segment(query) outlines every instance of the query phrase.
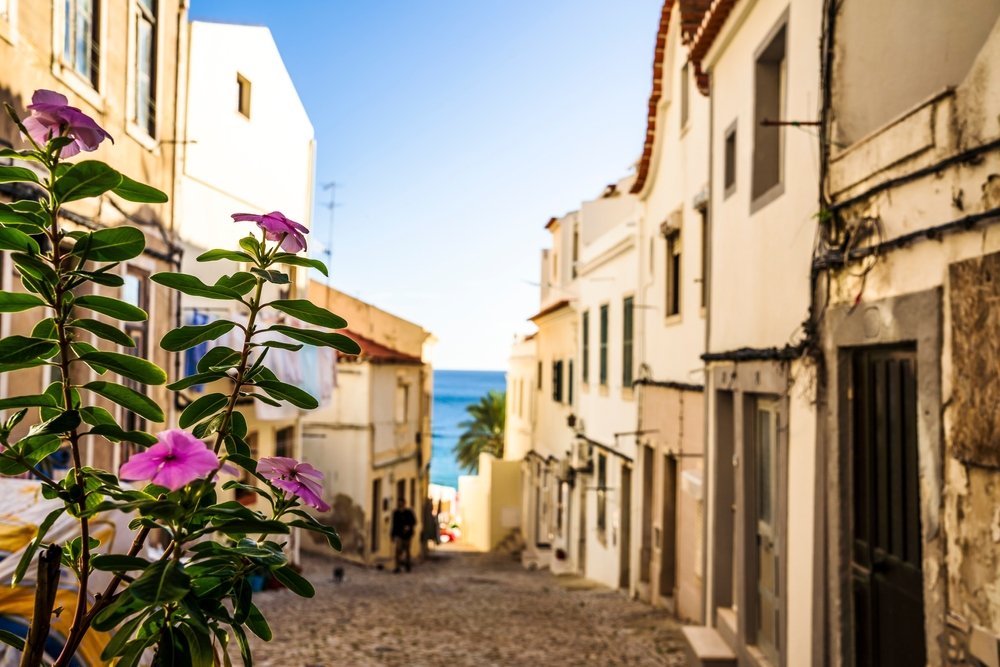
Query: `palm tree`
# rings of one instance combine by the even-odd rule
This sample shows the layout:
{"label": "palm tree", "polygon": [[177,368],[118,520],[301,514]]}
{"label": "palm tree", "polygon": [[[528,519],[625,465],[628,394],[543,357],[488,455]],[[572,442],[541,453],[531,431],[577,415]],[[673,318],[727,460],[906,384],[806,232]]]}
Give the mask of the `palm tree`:
{"label": "palm tree", "polygon": [[478,403],[469,405],[466,409],[472,419],[460,422],[459,427],[464,430],[453,450],[459,466],[473,473],[478,473],[479,453],[488,453],[498,458],[503,457],[505,418],[506,392],[491,390]]}

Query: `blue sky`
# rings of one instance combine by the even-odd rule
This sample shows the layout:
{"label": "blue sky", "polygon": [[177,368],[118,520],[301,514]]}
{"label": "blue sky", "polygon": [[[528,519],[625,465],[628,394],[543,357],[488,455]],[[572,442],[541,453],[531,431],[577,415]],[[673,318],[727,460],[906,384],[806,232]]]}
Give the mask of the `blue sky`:
{"label": "blue sky", "polygon": [[628,171],[641,152],[660,0],[355,0],[351,1],[193,0],[191,19],[268,25],[315,128],[317,143],[317,202],[314,235],[324,243],[328,237],[327,182],[338,182],[334,223],[332,273],[334,286],[426,327],[439,339],[433,358],[437,368],[505,369],[513,334],[532,330],[526,319],[537,310],[538,251],[547,244],[544,222],[574,208]]}

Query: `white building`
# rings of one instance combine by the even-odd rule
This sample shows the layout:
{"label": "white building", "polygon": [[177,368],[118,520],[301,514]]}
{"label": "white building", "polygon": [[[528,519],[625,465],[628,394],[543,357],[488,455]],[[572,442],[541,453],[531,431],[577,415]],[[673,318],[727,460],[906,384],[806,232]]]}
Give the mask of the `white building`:
{"label": "white building", "polygon": [[[179,166],[175,191],[175,230],[185,251],[181,271],[195,275],[210,284],[235,268],[228,262],[198,263],[195,258],[205,250],[213,248],[235,249],[240,238],[259,231],[253,223],[233,223],[231,213],[265,213],[276,210],[309,227],[312,221],[315,147],[313,128],[270,32],[266,27],[194,21],[186,30],[187,70],[181,77],[187,83],[180,101],[178,140]],[[249,423],[250,443],[259,457],[275,454],[297,457],[301,451],[300,413],[296,409],[275,411],[259,403],[241,408]],[[181,306],[182,324],[204,323],[215,319],[238,317],[229,302],[183,296]],[[308,270],[284,266],[293,281],[287,286],[267,285],[265,293],[277,298],[305,298],[308,282]],[[180,371],[191,369],[199,350],[179,355]],[[201,394],[197,391],[186,392],[192,401]]]}
{"label": "white building", "polygon": [[630,573],[633,506],[632,481],[636,455],[637,408],[634,385],[636,378],[635,327],[638,284],[638,254],[640,207],[637,198],[629,193],[634,177],[629,177],[607,187],[599,198],[581,204],[579,258],[574,266],[578,280],[579,362],[580,371],[578,409],[574,427],[577,442],[589,469],[576,477],[582,494],[581,519],[584,556],[581,560],[585,577],[609,586],[628,589],[632,583]]}

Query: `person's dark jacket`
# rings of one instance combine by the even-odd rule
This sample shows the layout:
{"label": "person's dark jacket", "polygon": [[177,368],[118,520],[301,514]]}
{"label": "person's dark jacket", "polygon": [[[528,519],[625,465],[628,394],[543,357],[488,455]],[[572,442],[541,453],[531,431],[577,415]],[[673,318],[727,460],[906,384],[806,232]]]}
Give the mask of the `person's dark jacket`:
{"label": "person's dark jacket", "polygon": [[416,523],[416,516],[410,508],[395,509],[392,516],[391,531],[391,538],[398,538],[409,539],[413,536]]}

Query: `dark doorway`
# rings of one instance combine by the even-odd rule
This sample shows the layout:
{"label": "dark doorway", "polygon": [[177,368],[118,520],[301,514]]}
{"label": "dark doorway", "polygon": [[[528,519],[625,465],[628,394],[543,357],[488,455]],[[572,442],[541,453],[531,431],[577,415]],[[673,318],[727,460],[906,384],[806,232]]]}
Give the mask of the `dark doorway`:
{"label": "dark doorway", "polygon": [[852,385],[847,393],[851,409],[851,432],[852,574],[854,606],[855,663],[857,667],[899,667],[926,664],[926,645],[924,625],[917,428],[916,367],[914,347],[863,349],[854,353],[852,360]]}
{"label": "dark doorway", "polygon": [[382,494],[381,487],[381,478],[377,478],[373,480],[372,493],[372,515],[371,532],[371,554],[377,554],[380,547],[380,536],[382,512],[381,507],[382,503],[381,498]]}
{"label": "dark doorway", "polygon": [[674,596],[676,584],[677,524],[677,458],[668,454],[663,459],[664,464],[662,486],[663,484],[662,529],[660,551],[659,594],[661,598]]}
{"label": "dark doorway", "polygon": [[631,501],[632,470],[630,466],[623,466],[621,473],[620,518],[621,531],[620,536],[620,574],[619,587],[628,590],[630,583],[630,563]]}
{"label": "dark doorway", "polygon": [[653,490],[654,468],[654,453],[653,448],[647,445],[642,448],[642,528],[639,561],[639,582],[644,583],[650,582],[650,569],[652,557],[653,529]]}

